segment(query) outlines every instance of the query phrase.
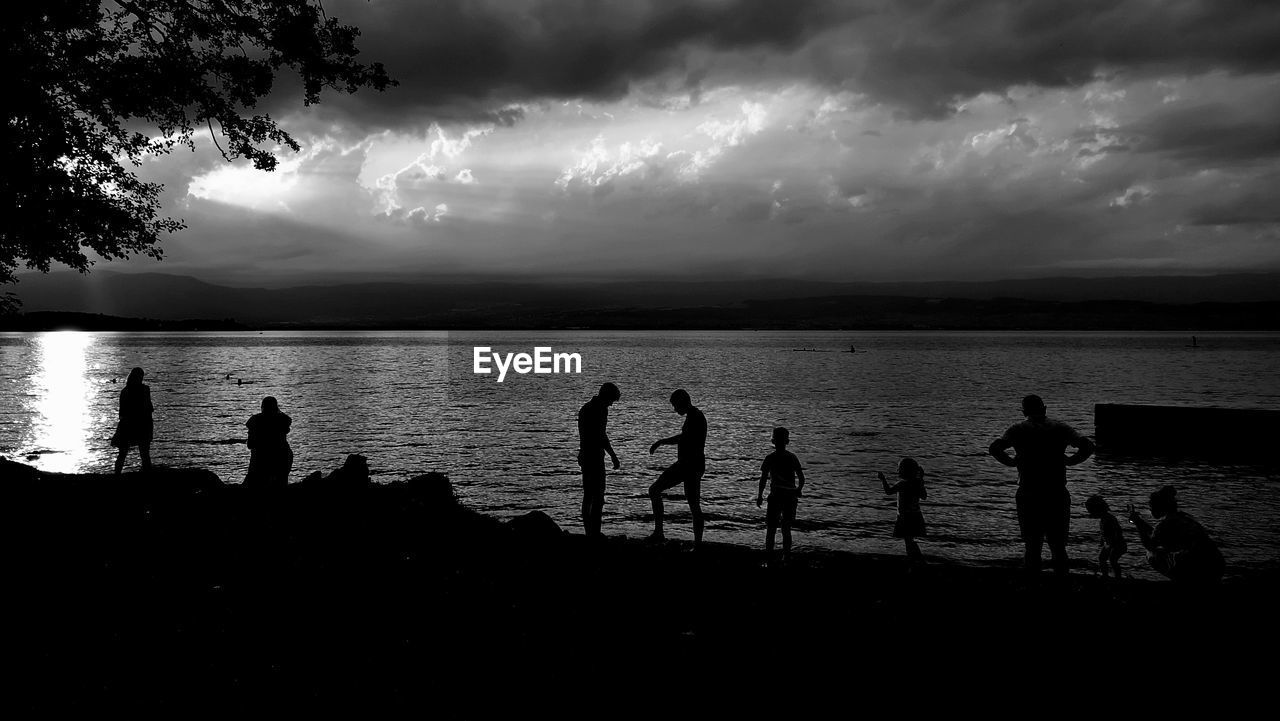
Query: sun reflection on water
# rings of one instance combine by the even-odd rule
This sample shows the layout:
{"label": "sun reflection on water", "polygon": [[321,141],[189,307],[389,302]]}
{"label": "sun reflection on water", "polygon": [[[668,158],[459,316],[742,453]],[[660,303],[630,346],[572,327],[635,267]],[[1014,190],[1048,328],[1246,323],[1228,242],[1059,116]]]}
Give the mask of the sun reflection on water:
{"label": "sun reflection on water", "polygon": [[34,422],[28,447],[31,453],[42,453],[37,464],[43,470],[57,472],[78,472],[91,458],[89,438],[92,425],[91,412],[91,383],[87,373],[87,354],[95,339],[92,334],[72,331],[58,331],[39,334],[34,340],[37,352],[38,370],[32,380]]}

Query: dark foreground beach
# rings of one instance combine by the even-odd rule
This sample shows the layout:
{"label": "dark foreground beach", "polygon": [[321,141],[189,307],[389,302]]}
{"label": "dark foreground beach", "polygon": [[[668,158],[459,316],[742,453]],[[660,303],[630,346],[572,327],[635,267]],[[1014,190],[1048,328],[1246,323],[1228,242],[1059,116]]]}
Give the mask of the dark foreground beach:
{"label": "dark foreground beach", "polygon": [[207,470],[167,470],[119,476],[45,474],[22,464],[0,461],[10,625],[6,647],[18,670],[5,707],[26,710],[160,709],[173,712],[394,707],[448,717],[485,717],[499,704],[568,711],[604,688],[632,689],[592,705],[604,716],[636,714],[631,700],[676,694],[716,698],[782,694],[848,696],[918,689],[910,705],[984,704],[1025,694],[1049,704],[1126,697],[1139,705],[1204,693],[1230,703],[1249,691],[1248,678],[1272,673],[1280,595],[1276,575],[1233,576],[1212,589],[1185,589],[1168,582],[1106,582],[1078,567],[1067,581],[1026,577],[1012,565],[963,565],[936,558],[910,571],[902,558],[822,551],[800,552],[788,567],[761,567],[760,550],[711,542],[695,553],[678,541],[655,547],[621,536],[594,543],[537,513],[506,521],[479,515],[456,503],[446,477],[433,474],[398,483],[373,484],[357,469],[312,477],[273,495],[222,482]]}

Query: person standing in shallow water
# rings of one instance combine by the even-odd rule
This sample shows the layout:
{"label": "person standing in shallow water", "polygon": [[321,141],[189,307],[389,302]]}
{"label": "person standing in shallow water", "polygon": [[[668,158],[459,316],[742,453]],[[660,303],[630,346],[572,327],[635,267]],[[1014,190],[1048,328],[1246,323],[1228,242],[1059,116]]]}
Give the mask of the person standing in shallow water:
{"label": "person standing in shallow water", "polygon": [[585,403],[578,412],[577,421],[580,444],[578,462],[582,472],[583,493],[582,516],[585,534],[590,537],[600,537],[605,486],[605,474],[604,455],[608,454],[615,470],[620,469],[620,462],[607,436],[608,411],[610,406],[620,399],[620,391],[615,384],[606,381],[595,396]]}
{"label": "person standing in shallow water", "polygon": [[134,367],[129,374],[125,386],[121,391],[119,398],[119,421],[111,442],[118,450],[114,468],[115,475],[121,474],[130,446],[138,445],[142,471],[151,471],[150,446],[153,434],[153,408],[149,386],[143,383],[144,373],[142,368]]}
{"label": "person standing in shallow water", "polygon": [[783,562],[789,562],[792,544],[791,528],[794,523],[799,499],[805,483],[805,477],[799,458],[787,449],[789,442],[789,429],[782,427],[775,427],[770,438],[776,450],[766,456],[761,465],[761,474],[756,502],[758,508],[765,503],[764,491],[768,482],[770,493],[767,500],[766,519],[765,564],[770,563],[774,551],[776,531],[781,527],[783,540]]}
{"label": "person standing in shallow water", "polygon": [[1100,495],[1093,495],[1086,500],[1085,507],[1089,516],[1099,520],[1100,545],[1098,558],[1099,572],[1104,578],[1108,576],[1108,569],[1112,570],[1116,579],[1120,579],[1123,575],[1118,561],[1128,549],[1120,523],[1112,513],[1105,499]]}
{"label": "person standing in shallow water", "polygon": [[[1038,395],[1027,395],[1022,401],[1022,411],[1027,419],[1010,427],[1003,436],[989,445],[989,453],[1004,465],[1018,468],[1019,484],[1015,499],[1019,525],[1025,548],[1025,567],[1030,572],[1040,571],[1042,547],[1046,539],[1050,548],[1055,572],[1062,577],[1068,573],[1066,543],[1070,522],[1070,498],[1066,485],[1066,467],[1076,465],[1088,459],[1094,451],[1093,442],[1064,423],[1048,419],[1045,404]],[[1065,455],[1067,445],[1078,450],[1070,456]],[[1007,451],[1012,448],[1016,455],[1010,456]]]}
{"label": "person standing in shallow water", "polygon": [[248,431],[247,444],[251,454],[248,471],[244,482],[247,487],[266,489],[277,489],[286,487],[293,462],[293,453],[287,439],[291,426],[291,418],[280,410],[276,398],[268,396],[261,402],[261,412],[250,417],[246,424]]}
{"label": "person standing in shallow water", "polygon": [[922,560],[922,552],[915,538],[926,536],[926,528],[919,501],[927,498],[927,491],[924,482],[924,471],[917,461],[910,457],[902,457],[897,468],[898,482],[891,486],[882,472],[877,474],[886,495],[897,495],[898,516],[893,529],[893,537],[903,539],[907,558],[914,563]]}
{"label": "person standing in shallow water", "polygon": [[671,393],[670,401],[674,410],[685,418],[681,433],[654,442],[650,448],[650,455],[663,445],[677,445],[677,461],[664,471],[648,490],[653,509],[655,529],[648,540],[656,542],[664,540],[662,492],[682,483],[693,520],[694,548],[700,547],[703,535],[704,522],[700,506],[700,484],[705,468],[705,444],[707,432],[707,422],[704,414],[692,404],[690,395],[682,388]]}

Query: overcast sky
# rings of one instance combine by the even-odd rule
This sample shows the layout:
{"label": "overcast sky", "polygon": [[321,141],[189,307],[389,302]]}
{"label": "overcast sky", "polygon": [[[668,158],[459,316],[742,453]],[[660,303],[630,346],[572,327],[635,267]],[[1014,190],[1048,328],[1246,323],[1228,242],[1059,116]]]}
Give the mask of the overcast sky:
{"label": "overcast sky", "polygon": [[324,0],[328,13],[361,28],[362,59],[382,61],[400,85],[382,94],[326,95],[320,105],[305,109],[285,79],[264,106],[304,145],[272,174],[222,162],[208,141],[144,163],[143,177],[166,183],[166,209],[190,227],[164,241],[166,260],[153,269],[242,282],[346,273],[502,274],[523,277],[808,277],[835,280],[981,279],[1048,275],[1211,272],[1280,269],[1280,4],[1232,0],[1103,2],[1046,0],[967,2],[772,0]]}

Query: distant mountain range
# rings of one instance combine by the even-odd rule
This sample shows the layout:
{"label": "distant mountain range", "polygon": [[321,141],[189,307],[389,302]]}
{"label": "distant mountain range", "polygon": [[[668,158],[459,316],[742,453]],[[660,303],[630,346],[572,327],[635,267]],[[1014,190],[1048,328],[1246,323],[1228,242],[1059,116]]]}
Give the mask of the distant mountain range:
{"label": "distant mountain range", "polygon": [[163,320],[230,319],[256,327],[426,327],[439,328],[640,327],[1037,327],[1272,328],[1280,302],[1280,273],[1173,277],[1056,278],[977,282],[855,283],[812,282],[783,279],[686,282],[647,281],[534,283],[499,280],[383,282],[274,288],[240,288],[212,284],[187,276],[152,273],[90,273],[23,274],[14,290],[23,302],[23,312],[60,311]]}

